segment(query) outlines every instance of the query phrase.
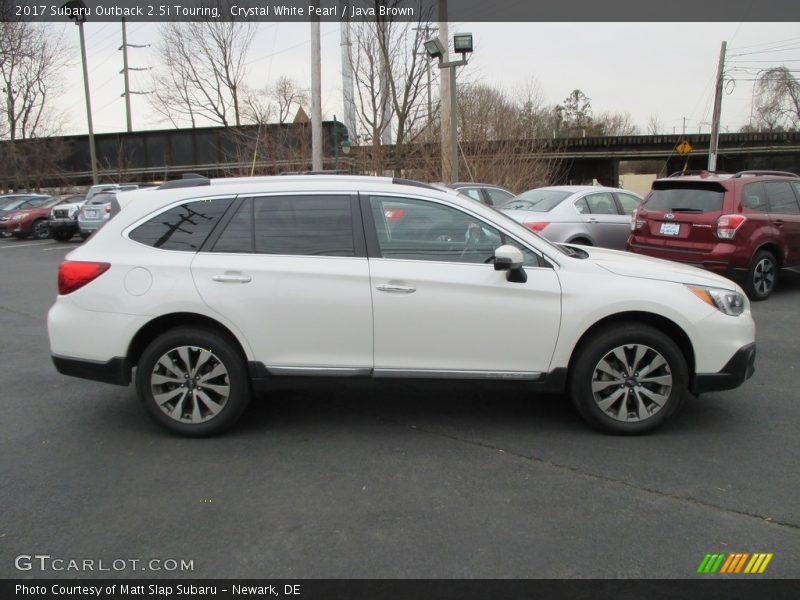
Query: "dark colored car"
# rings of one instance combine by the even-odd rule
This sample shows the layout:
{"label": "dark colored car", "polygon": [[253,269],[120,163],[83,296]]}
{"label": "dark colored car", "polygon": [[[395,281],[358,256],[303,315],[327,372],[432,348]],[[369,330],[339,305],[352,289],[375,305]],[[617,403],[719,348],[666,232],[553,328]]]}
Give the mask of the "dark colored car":
{"label": "dark colored car", "polygon": [[735,174],[699,172],[686,176],[674,175],[654,182],[651,190],[639,209],[633,213],[627,249],[636,253],[692,264],[724,275],[740,283],[752,300],[764,300],[774,291],[780,268],[800,266],[800,177],[791,173],[768,171],[743,171]]}
{"label": "dark colored car", "polygon": [[[6,196],[0,196],[0,234],[4,237],[12,235],[23,238],[32,233],[34,237],[41,236],[40,240],[48,237],[49,233],[47,226],[47,213],[44,217],[44,228],[41,224],[41,218],[36,223],[37,227],[34,233],[33,228],[34,221],[27,218],[29,213],[34,212],[38,215],[38,209],[53,200],[52,196],[40,194],[11,194]],[[26,232],[24,236],[20,235],[22,231]]]}
{"label": "dark colored car", "polygon": [[488,206],[498,206],[506,202],[516,195],[501,187],[489,184],[472,182],[454,182],[441,185],[457,190],[463,194]]}

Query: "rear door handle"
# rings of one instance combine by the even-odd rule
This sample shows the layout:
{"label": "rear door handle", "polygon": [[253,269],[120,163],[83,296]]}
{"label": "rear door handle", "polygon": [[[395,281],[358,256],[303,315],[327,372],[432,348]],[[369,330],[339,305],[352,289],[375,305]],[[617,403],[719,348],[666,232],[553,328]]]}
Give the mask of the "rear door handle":
{"label": "rear door handle", "polygon": [[773,222],[778,228],[783,227],[784,223],[785,222],[781,219],[778,219],[773,221]]}
{"label": "rear door handle", "polygon": [[376,286],[377,290],[389,293],[397,293],[408,294],[416,292],[416,288],[412,286],[403,285],[392,283],[387,283],[385,284],[380,284]]}
{"label": "rear door handle", "polygon": [[238,273],[227,272],[220,275],[216,275],[212,276],[212,280],[216,282],[225,283],[240,283],[242,284],[250,282],[253,278],[251,276]]}
{"label": "rear door handle", "polygon": [[587,222],[592,223],[596,223],[598,222],[597,218],[593,217],[589,217],[587,220]]}

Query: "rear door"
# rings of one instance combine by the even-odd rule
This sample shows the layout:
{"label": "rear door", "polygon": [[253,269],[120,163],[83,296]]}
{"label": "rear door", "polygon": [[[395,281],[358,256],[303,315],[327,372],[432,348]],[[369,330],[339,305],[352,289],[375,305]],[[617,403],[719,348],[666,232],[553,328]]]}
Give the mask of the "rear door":
{"label": "rear door", "polygon": [[282,193],[241,198],[232,209],[230,219],[194,258],[191,269],[199,293],[208,306],[228,319],[245,335],[256,358],[274,374],[319,375],[367,375],[372,367],[372,306],[368,267],[357,199],[349,194],[292,194]]}
{"label": "rear door", "polygon": [[590,193],[584,197],[590,212],[587,218],[587,228],[598,246],[617,249],[624,249],[630,227],[630,218],[620,213],[615,200],[611,192],[606,191]]}
{"label": "rear door", "polygon": [[770,217],[770,221],[777,230],[782,238],[783,245],[786,250],[784,265],[791,267],[800,265],[800,205],[797,200],[800,195],[800,183],[787,181],[768,181],[763,183],[768,198]]}

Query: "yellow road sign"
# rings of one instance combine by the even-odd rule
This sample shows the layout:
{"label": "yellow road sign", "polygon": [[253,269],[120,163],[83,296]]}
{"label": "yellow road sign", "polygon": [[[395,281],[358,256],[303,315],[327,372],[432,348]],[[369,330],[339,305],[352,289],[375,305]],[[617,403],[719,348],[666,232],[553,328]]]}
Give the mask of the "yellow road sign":
{"label": "yellow road sign", "polygon": [[675,150],[678,154],[683,155],[687,155],[692,151],[692,147],[688,140],[684,139],[676,145]]}

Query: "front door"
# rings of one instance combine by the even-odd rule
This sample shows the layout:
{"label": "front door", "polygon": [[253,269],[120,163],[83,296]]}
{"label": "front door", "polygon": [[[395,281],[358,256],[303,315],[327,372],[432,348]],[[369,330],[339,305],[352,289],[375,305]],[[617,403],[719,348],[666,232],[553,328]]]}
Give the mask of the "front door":
{"label": "front door", "polygon": [[[364,204],[368,227],[374,223],[378,249],[370,251],[370,272],[373,300],[375,376],[490,377],[533,379],[548,371],[558,334],[560,321],[560,286],[556,272],[542,258],[506,233],[462,210],[436,201],[389,195],[372,195]],[[504,244],[512,244],[524,251],[527,283],[508,282],[506,272],[495,271],[492,263],[495,249]]]}

